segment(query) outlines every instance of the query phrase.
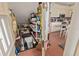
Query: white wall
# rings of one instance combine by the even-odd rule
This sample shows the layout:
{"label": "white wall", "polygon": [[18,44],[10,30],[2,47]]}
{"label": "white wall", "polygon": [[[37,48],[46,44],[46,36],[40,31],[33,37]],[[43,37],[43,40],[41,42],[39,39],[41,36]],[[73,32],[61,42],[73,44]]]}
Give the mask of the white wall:
{"label": "white wall", "polygon": [[77,43],[79,39],[79,3],[76,3],[74,7],[74,11],[72,16],[71,27],[69,30],[68,38],[67,39],[64,52],[64,55],[70,56],[74,55],[75,50]]}
{"label": "white wall", "polygon": [[51,17],[58,17],[60,13],[61,14],[65,14],[67,18],[68,17],[71,16],[71,12],[72,10],[71,6],[67,5],[64,5],[67,3],[64,4],[63,2],[63,4],[51,3]]}
{"label": "white wall", "polygon": [[15,14],[17,18],[18,23],[25,23],[25,18],[27,21],[28,17],[28,16],[31,12],[36,11],[38,4],[37,2],[10,2],[9,5],[10,9],[11,7],[12,9]]}

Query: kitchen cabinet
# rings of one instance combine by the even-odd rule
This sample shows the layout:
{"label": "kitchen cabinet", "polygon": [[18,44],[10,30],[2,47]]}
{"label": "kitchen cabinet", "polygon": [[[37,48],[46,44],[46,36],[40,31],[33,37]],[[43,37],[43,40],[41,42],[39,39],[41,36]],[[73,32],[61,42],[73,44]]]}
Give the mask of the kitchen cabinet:
{"label": "kitchen cabinet", "polygon": [[50,22],[50,32],[60,31],[62,22]]}

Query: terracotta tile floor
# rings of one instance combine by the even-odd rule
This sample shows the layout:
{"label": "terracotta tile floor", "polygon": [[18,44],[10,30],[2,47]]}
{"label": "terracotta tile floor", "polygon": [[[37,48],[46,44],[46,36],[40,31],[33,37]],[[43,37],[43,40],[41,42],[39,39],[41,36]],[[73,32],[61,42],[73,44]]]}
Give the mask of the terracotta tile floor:
{"label": "terracotta tile floor", "polygon": [[51,45],[49,47],[46,52],[46,56],[62,56],[63,54],[64,49],[63,51],[63,49],[59,47],[59,44],[64,41],[66,40],[64,38],[60,38],[59,33],[60,32],[52,32],[54,33],[50,33],[49,36],[49,41]]}
{"label": "terracotta tile floor", "polygon": [[25,51],[20,53],[19,55],[22,56],[42,56],[42,54],[41,43],[38,43],[38,46],[35,48],[28,50]]}
{"label": "terracotta tile floor", "polygon": [[[46,53],[46,56],[62,56],[63,54],[64,49],[63,51],[63,49],[59,47],[59,44],[63,42],[64,41],[65,41],[64,37],[62,38],[60,38],[59,33],[60,32],[52,32],[54,33],[50,33],[49,36],[49,41],[51,45],[49,47],[45,53]],[[28,50],[25,51],[20,53],[20,56],[42,56],[41,44],[39,43],[37,47],[37,48],[32,49]]]}

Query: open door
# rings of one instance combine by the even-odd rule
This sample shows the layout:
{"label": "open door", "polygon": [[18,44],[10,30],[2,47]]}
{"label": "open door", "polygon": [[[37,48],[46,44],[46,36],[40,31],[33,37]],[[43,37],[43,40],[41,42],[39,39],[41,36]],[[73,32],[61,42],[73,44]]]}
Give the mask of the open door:
{"label": "open door", "polygon": [[74,55],[77,56],[79,56],[79,40],[78,43],[77,43]]}
{"label": "open door", "polygon": [[43,43],[42,52],[43,57],[45,54],[45,52],[47,48],[48,35],[49,26],[48,28],[49,23],[48,25],[49,21],[49,2],[45,2],[44,1],[43,6],[42,17],[43,15],[42,22],[42,39]]}
{"label": "open door", "polygon": [[15,55],[15,53],[14,40],[12,34],[11,27],[10,20],[8,16],[0,16],[0,56],[6,56]]}

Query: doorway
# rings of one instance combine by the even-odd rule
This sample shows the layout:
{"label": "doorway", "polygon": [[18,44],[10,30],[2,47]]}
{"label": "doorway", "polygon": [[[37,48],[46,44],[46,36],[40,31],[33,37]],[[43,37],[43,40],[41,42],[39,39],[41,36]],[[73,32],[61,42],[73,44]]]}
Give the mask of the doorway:
{"label": "doorway", "polygon": [[10,13],[11,19],[12,17],[13,31],[16,38],[15,43],[15,50],[17,57],[18,55],[21,56],[41,56],[42,54],[42,50],[41,35],[41,27],[40,29],[41,25],[40,22],[41,24],[41,16],[38,14],[41,13],[41,6],[42,8],[41,4],[43,3],[39,2],[19,2],[21,3],[17,2],[10,2],[12,3],[8,3],[9,5]]}
{"label": "doorway", "polygon": [[[71,7],[74,5],[71,5],[71,6],[60,4],[62,3],[50,3],[50,9],[49,14],[50,12],[49,19],[49,29],[48,38],[48,42],[47,47],[48,45],[46,52],[46,56],[63,56],[65,45],[67,39],[68,31],[70,27],[72,14],[73,11]],[[62,11],[61,12],[61,10],[62,10]]]}

